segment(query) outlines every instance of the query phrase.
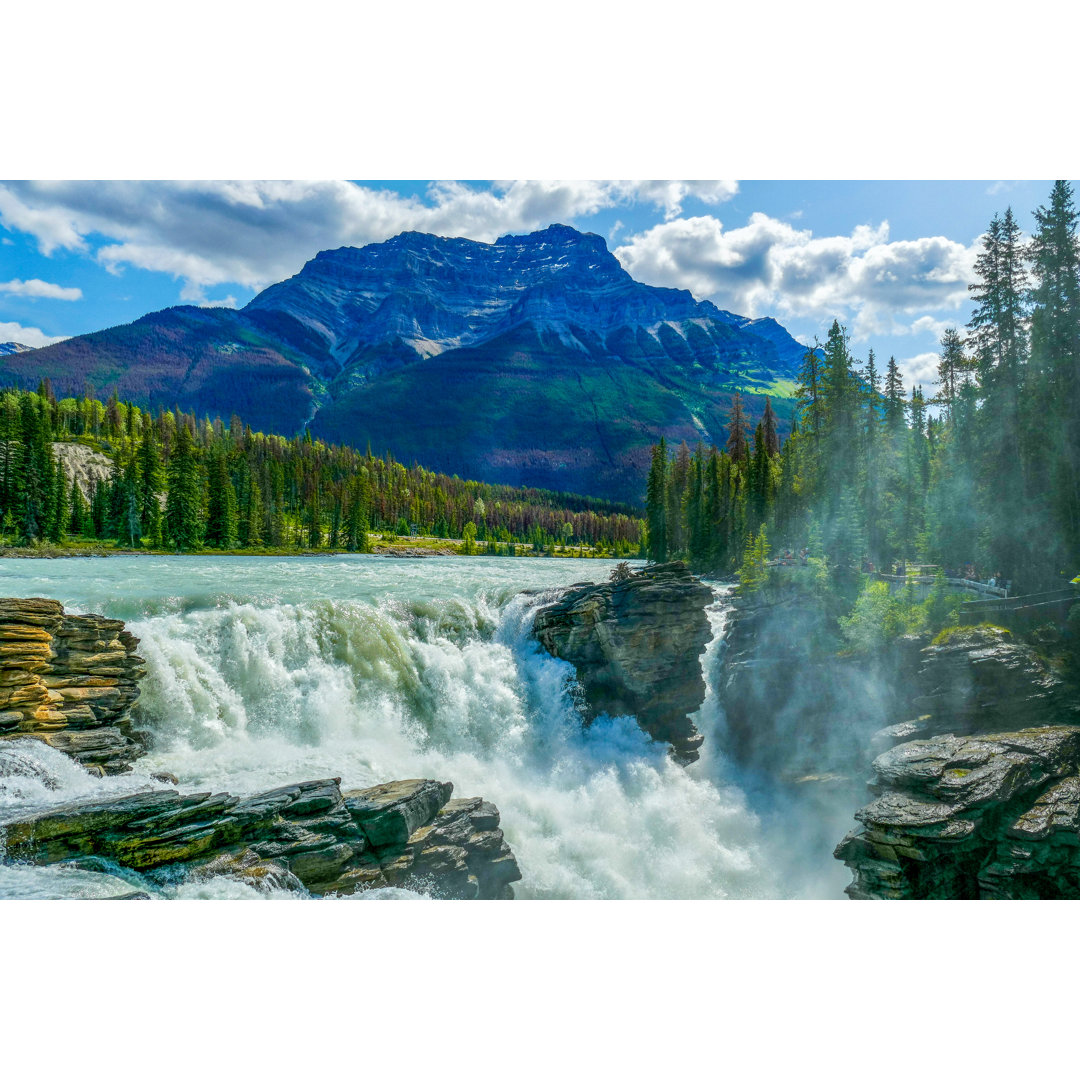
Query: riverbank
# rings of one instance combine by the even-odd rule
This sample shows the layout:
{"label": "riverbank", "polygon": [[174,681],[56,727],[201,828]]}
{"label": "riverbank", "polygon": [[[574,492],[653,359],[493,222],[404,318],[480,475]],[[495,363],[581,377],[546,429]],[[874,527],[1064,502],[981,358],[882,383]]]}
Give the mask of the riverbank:
{"label": "riverbank", "polygon": [[[474,541],[474,550],[466,553],[464,540],[429,537],[403,537],[390,534],[371,534],[372,550],[366,554],[418,558],[484,555],[522,558],[637,559],[637,555],[619,556],[605,550],[581,546],[562,549],[537,551],[525,544],[514,545]],[[312,557],[358,554],[343,548],[299,548],[291,546],[226,549],[204,548],[179,552],[174,549],[92,544],[42,544],[30,546],[0,546],[0,559],[105,558],[118,555],[183,556]]]}

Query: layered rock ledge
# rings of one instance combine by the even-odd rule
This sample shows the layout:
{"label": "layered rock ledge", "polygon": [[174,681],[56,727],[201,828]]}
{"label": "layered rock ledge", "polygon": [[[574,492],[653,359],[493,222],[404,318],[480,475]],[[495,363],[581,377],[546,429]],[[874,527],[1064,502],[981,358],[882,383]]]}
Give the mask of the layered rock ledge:
{"label": "layered rock ledge", "polygon": [[59,602],[47,599],[4,599],[0,599],[0,739],[32,737],[64,752],[85,767],[101,774],[123,772],[143,750],[132,736],[129,709],[139,695],[138,683],[145,671],[144,661],[134,653],[139,641],[124,629],[123,622],[94,615],[68,615]]}
{"label": "layered rock ledge", "polygon": [[1052,726],[1014,732],[964,737],[945,735],[902,743],[874,760],[876,799],[854,815],[862,825],[847,835],[835,852],[854,873],[854,881],[845,891],[855,899],[1035,899],[1080,898],[1080,726]]}
{"label": "layered rock ledge", "polygon": [[316,895],[347,894],[362,889],[396,886],[450,899],[511,899],[521,872],[500,828],[498,809],[479,798],[451,799],[452,784],[426,779],[405,780],[366,789],[342,792],[338,778],[298,783],[244,798],[226,794],[183,794],[171,788],[72,804],[1,818],[8,859],[39,865],[56,865],[106,872],[118,866],[174,879],[178,872],[188,880],[221,875],[261,888],[303,889]]}
{"label": "layered rock ledge", "polygon": [[668,742],[675,757],[686,764],[697,759],[703,738],[688,717],[702,706],[706,689],[699,659],[712,635],[705,609],[713,597],[712,589],[695,578],[682,562],[653,565],[620,581],[573,586],[557,601],[536,611],[533,634],[551,655],[569,661],[576,669],[588,721],[600,714],[635,716],[641,728],[656,740]]}

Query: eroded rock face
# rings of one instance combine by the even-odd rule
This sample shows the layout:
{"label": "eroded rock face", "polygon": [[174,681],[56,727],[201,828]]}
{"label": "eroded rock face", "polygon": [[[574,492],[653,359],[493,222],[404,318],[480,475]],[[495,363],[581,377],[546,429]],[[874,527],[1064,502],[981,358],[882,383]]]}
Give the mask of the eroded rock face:
{"label": "eroded rock face", "polygon": [[993,627],[974,627],[953,632],[944,643],[923,648],[910,694],[905,697],[906,716],[894,726],[880,733],[879,745],[887,745],[887,739],[1004,732],[1051,723],[1080,722],[1080,709],[1064,682],[1029,645],[1016,639],[1009,631]]}
{"label": "eroded rock face", "polygon": [[874,759],[876,799],[855,814],[861,825],[841,841],[835,853],[853,871],[854,881],[846,890],[852,898],[939,899],[1080,898],[1080,726],[1065,725],[966,737],[946,735],[903,743]]}
{"label": "eroded rock face", "polygon": [[227,794],[183,794],[168,788],[115,798],[75,803],[27,814],[8,814],[0,823],[4,831],[7,858],[42,865],[58,864],[88,870],[107,870],[115,864],[153,875],[182,873],[194,879],[223,875],[257,887],[302,888],[317,895],[350,893],[360,889],[395,886],[453,899],[512,899],[511,883],[522,875],[503,837],[497,808],[479,798],[451,799],[452,784],[424,779],[404,780],[370,789],[342,792],[337,778],[305,782],[242,798]]}
{"label": "eroded rock face", "polygon": [[135,654],[139,641],[124,629],[123,622],[94,615],[68,615],[55,600],[2,598],[0,602],[0,739],[34,737],[64,752],[85,767],[104,773],[123,772],[143,750],[131,736],[130,708],[139,696],[138,682],[146,671],[143,660]]}
{"label": "eroded rock face", "polygon": [[636,716],[640,726],[653,738],[670,743],[675,757],[684,762],[696,761],[703,738],[688,717],[702,706],[706,689],[699,659],[712,635],[705,609],[712,599],[712,590],[693,576],[682,562],[651,566],[623,581],[573,587],[555,603],[537,610],[533,631],[548,653],[575,665],[590,719],[601,713]]}

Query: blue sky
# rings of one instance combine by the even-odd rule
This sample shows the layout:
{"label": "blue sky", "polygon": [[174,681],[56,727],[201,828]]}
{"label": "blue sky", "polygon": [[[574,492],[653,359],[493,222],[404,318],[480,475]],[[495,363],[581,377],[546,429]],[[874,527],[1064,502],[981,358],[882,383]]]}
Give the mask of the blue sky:
{"label": "blue sky", "polygon": [[775,317],[802,341],[824,336],[834,316],[848,327],[857,357],[873,347],[881,360],[895,354],[911,381],[930,383],[942,329],[965,323],[970,309],[966,297],[979,238],[994,213],[1012,205],[1024,230],[1031,229],[1031,211],[1049,197],[1050,181],[784,181],[478,182],[0,182],[0,341],[15,340],[31,346],[133,320],[148,311],[180,303],[243,305],[262,288],[294,273],[320,249],[381,241],[409,228],[490,242],[504,233],[527,232],[557,221],[600,234],[634,277],[651,284],[681,287],[738,314]]}

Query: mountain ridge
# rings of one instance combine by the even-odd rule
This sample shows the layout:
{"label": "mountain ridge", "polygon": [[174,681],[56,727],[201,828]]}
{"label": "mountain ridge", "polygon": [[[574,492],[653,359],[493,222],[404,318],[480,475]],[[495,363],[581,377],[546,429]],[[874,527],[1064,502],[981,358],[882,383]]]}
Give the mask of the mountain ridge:
{"label": "mountain ridge", "polygon": [[[236,412],[253,427],[290,436],[306,429],[330,441],[365,446],[471,478],[539,486],[640,502],[650,445],[659,439],[722,442],[731,397],[738,389],[755,395],[752,416],[792,378],[805,349],[772,319],[749,319],[697,300],[688,291],[644,285],[623,269],[601,236],[555,224],[531,234],[502,236],[492,244],[412,232],[372,245],[321,250],[295,275],[262,291],[240,310],[178,306],[147,314],[131,323],[83,335],[25,354],[0,357],[0,375],[15,379],[49,376],[58,393],[113,392],[149,407],[180,407],[227,417]],[[773,401],[782,424],[790,414],[790,403]]]}

